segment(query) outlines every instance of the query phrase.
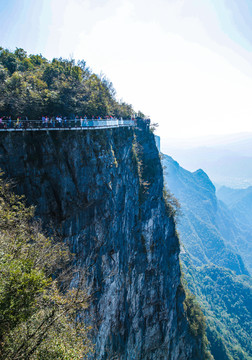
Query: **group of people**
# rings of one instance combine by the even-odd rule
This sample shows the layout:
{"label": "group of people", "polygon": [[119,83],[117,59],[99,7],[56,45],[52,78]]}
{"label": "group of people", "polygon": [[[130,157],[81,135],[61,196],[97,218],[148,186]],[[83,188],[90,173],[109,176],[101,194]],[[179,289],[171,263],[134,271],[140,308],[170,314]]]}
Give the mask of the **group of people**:
{"label": "group of people", "polygon": [[7,116],[2,116],[4,117],[0,117],[0,129],[8,129],[13,128],[17,129],[26,128],[29,126],[29,121],[27,117],[18,117],[14,120],[10,117],[12,116],[5,117]]}
{"label": "group of people", "polygon": [[[76,127],[93,126],[94,122],[94,121],[98,121],[107,120],[105,121],[112,120],[119,120],[115,117],[111,116],[106,116],[103,118],[100,116],[96,116],[98,117],[92,116],[89,120],[86,115],[84,116],[75,116],[74,119],[67,119],[67,117],[63,117],[59,115],[55,117],[42,116],[42,126],[45,127],[58,127],[56,128],[65,127]],[[121,117],[120,120],[124,120]]]}
{"label": "group of people", "polygon": [[[0,129],[3,128],[10,128],[14,126],[14,122],[12,120],[11,116],[5,117],[7,116],[2,116],[4,117],[0,117]],[[21,121],[19,117],[16,120],[15,126],[18,128],[21,127]]]}
{"label": "group of people", "polygon": [[[72,119],[68,119],[60,115],[55,116],[51,117],[42,115],[41,120],[29,120],[28,117],[18,117],[14,120],[12,120],[11,116],[6,117],[0,117],[0,129],[5,129],[12,128],[16,129],[39,128],[59,128],[92,126],[94,125],[93,121],[99,121],[106,120],[104,121],[115,120],[123,120],[122,116],[120,119],[112,116],[106,116],[103,118],[100,116],[93,116],[89,120],[86,115],[84,116],[76,116]],[[136,120],[132,116],[130,120]]]}

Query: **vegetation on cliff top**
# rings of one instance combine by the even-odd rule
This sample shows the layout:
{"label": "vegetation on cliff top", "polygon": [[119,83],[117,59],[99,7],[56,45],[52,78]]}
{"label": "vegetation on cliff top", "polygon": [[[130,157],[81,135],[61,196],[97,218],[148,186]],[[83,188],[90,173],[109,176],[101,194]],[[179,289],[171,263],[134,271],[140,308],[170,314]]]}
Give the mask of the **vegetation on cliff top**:
{"label": "vegetation on cliff top", "polygon": [[69,118],[74,115],[78,116],[97,117],[114,116],[118,117],[129,118],[133,113],[132,106],[123,102],[118,102],[115,97],[115,91],[110,81],[104,76],[99,76],[93,73],[86,65],[84,60],[76,62],[73,60],[62,59],[62,58],[49,61],[41,55],[29,55],[22,49],[18,48],[13,52],[0,47],[0,90],[1,94],[0,105],[0,112],[1,116],[11,116],[15,118],[18,116],[26,116],[30,119],[37,119],[44,115],[51,116],[62,115]]}
{"label": "vegetation on cliff top", "polygon": [[[73,272],[62,271],[69,262],[70,255],[66,246],[61,243],[57,243],[41,234],[40,225],[33,220],[34,208],[25,206],[23,198],[12,193],[9,184],[0,179],[0,359],[35,359],[46,360],[55,359],[74,360],[86,358],[87,354],[92,350],[92,345],[88,337],[88,328],[82,323],[76,321],[79,312],[87,307],[88,298],[83,286],[73,289],[69,288],[69,278],[73,277]],[[57,273],[57,279],[53,279],[53,274]]]}

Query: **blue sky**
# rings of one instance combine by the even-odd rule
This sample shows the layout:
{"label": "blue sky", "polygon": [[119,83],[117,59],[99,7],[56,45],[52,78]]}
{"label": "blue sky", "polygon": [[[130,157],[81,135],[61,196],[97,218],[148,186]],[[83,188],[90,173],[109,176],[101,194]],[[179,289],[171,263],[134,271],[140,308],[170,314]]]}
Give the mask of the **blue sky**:
{"label": "blue sky", "polygon": [[113,82],[118,97],[132,104],[136,108],[151,116],[152,120],[160,124],[159,133],[162,137],[186,137],[245,132],[252,132],[252,104],[251,100],[252,86],[252,0],[80,0],[0,0],[1,22],[1,46],[11,49],[22,47],[29,53],[42,53],[46,58],[60,57],[82,59],[97,73],[103,72]]}

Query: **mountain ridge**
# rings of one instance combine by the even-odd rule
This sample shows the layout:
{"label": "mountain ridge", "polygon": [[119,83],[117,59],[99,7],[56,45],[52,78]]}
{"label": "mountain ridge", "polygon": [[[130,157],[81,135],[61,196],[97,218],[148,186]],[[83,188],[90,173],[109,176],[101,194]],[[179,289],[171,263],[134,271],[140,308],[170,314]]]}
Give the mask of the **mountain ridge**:
{"label": "mountain ridge", "polygon": [[237,253],[239,244],[246,244],[242,239],[243,235],[234,215],[223,202],[217,198],[215,188],[207,174],[200,170],[193,172],[184,169],[175,161],[170,156],[162,155],[163,163],[165,170],[165,180],[170,190],[178,200],[181,205],[182,216],[178,218],[178,229],[183,247],[180,256],[185,280],[189,288],[196,296],[202,307],[207,318],[207,332],[211,347],[211,352],[216,360],[247,360],[252,358],[251,336],[250,331],[252,324],[252,282],[241,256]]}

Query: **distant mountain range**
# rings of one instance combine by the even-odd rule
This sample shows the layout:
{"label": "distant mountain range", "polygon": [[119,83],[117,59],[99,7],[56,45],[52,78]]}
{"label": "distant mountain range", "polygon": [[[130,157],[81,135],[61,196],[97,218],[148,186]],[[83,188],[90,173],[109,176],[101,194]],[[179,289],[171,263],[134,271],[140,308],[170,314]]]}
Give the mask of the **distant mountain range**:
{"label": "distant mountain range", "polygon": [[217,192],[217,196],[228,208],[234,217],[236,223],[240,228],[241,233],[243,237],[237,237],[236,245],[235,246],[237,250],[242,256],[251,274],[252,274],[252,185],[246,189],[233,189],[225,187],[221,187]]}
{"label": "distant mountain range", "polygon": [[[215,187],[206,173],[202,170],[191,172],[184,169],[169,156],[163,154],[163,163],[165,170],[165,178],[168,188],[180,202],[182,215],[178,219],[178,229],[182,245],[181,258],[186,280],[190,289],[197,297],[204,309],[208,324],[208,335],[211,345],[211,350],[215,360],[244,360],[252,359],[251,331],[252,325],[252,285],[249,271],[252,267],[248,256],[245,264],[242,257],[248,246],[248,239],[245,235],[247,230],[238,219],[238,215],[232,210],[232,205],[219,200],[216,195]],[[228,189],[219,189],[224,201],[224,194],[229,199]],[[242,196],[237,195],[237,203],[241,202]],[[243,219],[244,223],[248,220]]]}
{"label": "distant mountain range", "polygon": [[224,185],[233,188],[245,188],[252,185],[252,134],[246,134],[235,137],[206,139],[205,142],[201,140],[200,144],[196,145],[199,140],[195,140],[195,142],[181,143],[180,146],[171,144],[164,139],[161,143],[162,151],[171,155],[185,168],[191,171],[194,171],[201,168],[207,173],[214,183],[218,186]]}
{"label": "distant mountain range", "polygon": [[239,253],[237,244],[244,242],[240,228],[236,223],[232,214],[224,204],[219,202],[216,196],[215,188],[206,173],[202,170],[198,170],[192,173],[180,167],[178,163],[168,156],[164,155],[163,163],[165,168],[165,179],[169,188],[181,204],[182,210],[182,216],[178,225],[178,229],[183,235],[183,241],[194,260],[195,264],[199,266],[205,264],[212,263],[218,266],[223,266],[234,271],[239,275],[244,274],[248,275],[248,272]]}

